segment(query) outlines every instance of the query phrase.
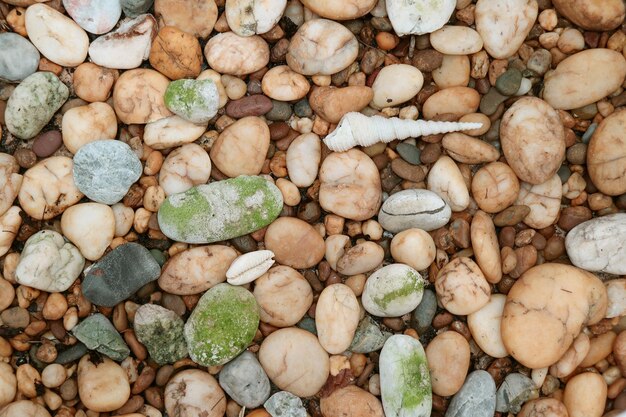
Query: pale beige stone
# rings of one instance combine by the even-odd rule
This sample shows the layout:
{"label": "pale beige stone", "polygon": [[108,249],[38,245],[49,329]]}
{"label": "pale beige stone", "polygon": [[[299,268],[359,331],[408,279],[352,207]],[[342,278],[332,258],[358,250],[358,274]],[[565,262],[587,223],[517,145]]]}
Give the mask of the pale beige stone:
{"label": "pale beige stone", "polygon": [[266,66],[269,61],[270,52],[268,44],[259,36],[242,37],[232,32],[225,32],[212,37],[206,45],[204,51],[205,56],[210,67],[221,74],[227,74],[240,76],[252,73]]}
{"label": "pale beige stone", "polygon": [[64,234],[70,241],[76,245],[86,259],[93,261],[100,259],[111,242],[115,233],[115,218],[112,210],[109,206],[98,203],[82,203],[68,208],[63,214],[61,218],[61,228]]}
{"label": "pale beige stone", "polygon": [[395,261],[406,264],[418,271],[421,271],[429,267],[431,263],[435,260],[436,254],[436,247],[431,235],[422,229],[412,228],[396,234],[392,239],[390,248],[391,254]]}
{"label": "pale beige stone", "polygon": [[506,300],[506,296],[502,294],[493,294],[490,298],[489,302],[480,309],[472,313],[467,316],[467,323],[473,339],[480,348],[487,354],[495,358],[503,358],[509,355],[503,343],[501,333],[501,328],[502,316]]}
{"label": "pale beige stone", "polygon": [[223,131],[211,148],[210,155],[211,159],[220,172],[230,177],[236,177],[240,175],[258,175],[263,167],[270,141],[270,134],[268,126],[264,120],[255,116],[249,116],[238,120]]}
{"label": "pale beige stone", "polygon": [[[78,374],[78,393],[84,406],[95,412],[109,412],[117,409],[126,403],[130,396],[130,386],[127,374],[122,367],[114,362],[106,356],[102,356],[100,363],[93,363],[89,355],[85,355],[81,359],[78,365],[77,376]],[[102,394],[107,392],[107,396]]]}
{"label": "pale beige stone", "polygon": [[467,315],[477,311],[489,302],[491,292],[489,285],[480,269],[476,263],[470,259],[465,257],[459,257],[452,260],[441,269],[436,277],[435,286],[438,298],[444,308],[453,314],[460,315]]}
{"label": "pale beige stone", "polygon": [[63,114],[62,125],[62,129],[63,143],[69,151],[75,154],[80,148],[88,143],[98,140],[107,139],[115,139],[117,132],[117,118],[114,110],[107,103],[95,102],[84,106],[74,107]]}
{"label": "pale beige stone", "polygon": [[14,157],[5,153],[0,153],[0,216],[7,212],[13,203],[18,194],[22,184],[23,177],[19,172],[20,167]]}
{"label": "pale beige stone", "polygon": [[292,326],[299,322],[309,309],[313,301],[313,293],[310,285],[300,273],[291,267],[279,265],[274,267],[255,281],[254,295],[260,308],[260,320],[275,327],[287,327]]}
{"label": "pale beige stone", "polygon": [[489,283],[498,283],[502,277],[502,271],[500,249],[495,227],[491,217],[484,212],[479,210],[473,216],[470,228],[471,243],[476,261]]}
{"label": "pale beige stone", "polygon": [[263,77],[262,82],[262,90],[264,94],[273,99],[281,101],[292,101],[301,99],[308,93],[310,86],[306,78],[302,75],[292,70],[286,65],[271,68]]}
{"label": "pale beige stone", "polygon": [[326,287],[320,295],[316,305],[315,319],[318,338],[320,343],[325,350],[331,354],[340,354],[349,348],[353,338],[360,319],[360,305],[355,295],[350,288],[344,284],[337,283]]}
{"label": "pale beige stone", "polygon": [[460,334],[454,331],[446,331],[437,335],[427,346],[425,350],[427,360],[431,379],[432,390],[434,394],[442,396],[450,396],[456,394],[464,383],[469,368],[470,360],[470,346],[466,339]]}

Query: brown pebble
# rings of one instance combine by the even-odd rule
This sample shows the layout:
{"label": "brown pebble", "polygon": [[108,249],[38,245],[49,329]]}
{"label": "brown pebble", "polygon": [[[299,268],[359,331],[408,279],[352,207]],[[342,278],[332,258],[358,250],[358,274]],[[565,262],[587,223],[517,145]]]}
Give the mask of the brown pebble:
{"label": "brown pebble", "polygon": [[37,157],[35,153],[31,150],[26,148],[21,148],[16,150],[13,155],[17,161],[18,165],[23,168],[28,169],[35,165],[37,161]]}
{"label": "brown pebble", "polygon": [[501,247],[507,247],[514,248],[516,232],[514,228],[510,226],[506,226],[501,229],[499,235],[499,243]]}
{"label": "brown pebble", "polygon": [[62,144],[62,134],[58,131],[55,130],[42,133],[36,137],[34,141],[32,146],[32,150],[38,157],[43,158],[50,156],[60,148]]}
{"label": "brown pebble", "polygon": [[512,287],[516,281],[516,280],[509,276],[504,276],[501,281],[496,284],[499,292],[506,295]]}
{"label": "brown pebble", "polygon": [[504,380],[505,376],[509,374],[512,370],[512,361],[508,358],[499,358],[492,362],[486,370],[494,379],[497,387]]}
{"label": "brown pebble", "polygon": [[443,54],[433,49],[427,49],[419,51],[415,53],[411,62],[413,66],[417,67],[420,71],[425,72],[431,72],[438,68],[442,65],[443,59]]}
{"label": "brown pebble", "polygon": [[510,276],[514,278],[518,278],[525,272],[537,263],[537,249],[531,245],[527,245],[516,249],[515,250],[517,261],[515,268],[510,272]]}
{"label": "brown pebble", "polygon": [[569,231],[579,224],[592,218],[592,213],[590,209],[586,207],[582,206],[577,206],[575,207],[567,207],[562,210],[561,215],[558,222],[558,226],[562,228],[565,232]]}
{"label": "brown pebble", "polygon": [[4,325],[10,328],[16,329],[21,328],[26,328],[30,321],[30,316],[28,312],[25,308],[19,307],[14,307],[3,311],[0,314],[0,319]]}
{"label": "brown pebble", "polygon": [[121,415],[133,413],[137,411],[144,405],[144,398],[138,395],[134,395],[121,407],[117,410],[117,414]]}
{"label": "brown pebble", "polygon": [[149,387],[144,394],[147,402],[154,407],[162,410],[164,405],[163,394],[160,388],[156,387]]}
{"label": "brown pebble", "polygon": [[457,218],[451,222],[449,229],[453,241],[457,247],[464,248],[468,248],[470,245],[470,225],[467,221],[463,219]]}
{"label": "brown pebble", "polygon": [[125,341],[137,359],[141,360],[145,360],[147,358],[148,354],[147,350],[144,345],[139,342],[136,337],[134,331],[128,329],[123,335]]}
{"label": "brown pebble", "polygon": [[441,155],[442,151],[440,143],[427,143],[422,151],[420,155],[420,161],[425,164],[429,164],[433,163],[437,161]]}
{"label": "brown pebble", "polygon": [[450,325],[450,329],[460,334],[468,341],[470,341],[472,337],[471,333],[468,327],[464,322],[457,320],[456,320]]}
{"label": "brown pebble", "polygon": [[436,315],[435,316],[432,321],[432,326],[436,329],[438,330],[451,324],[454,318],[452,314],[448,312],[443,312]]}
{"label": "brown pebble", "polygon": [[546,245],[543,253],[546,261],[551,261],[557,259],[565,253],[565,249],[564,238],[560,236],[554,235],[547,240]]}
{"label": "brown pebble", "polygon": [[523,205],[514,205],[507,208],[501,212],[496,215],[493,219],[495,226],[499,227],[508,226],[513,226],[521,222],[530,212],[530,207]]}
{"label": "brown pebble", "polygon": [[288,124],[284,122],[275,122],[269,125],[270,137],[271,141],[276,141],[281,139],[287,136],[290,131],[290,128]]}
{"label": "brown pebble", "polygon": [[238,119],[249,116],[260,116],[270,111],[273,107],[272,101],[267,97],[260,94],[247,96],[237,100],[229,101],[226,107],[226,114],[231,117]]}
{"label": "brown pebble", "polygon": [[395,318],[390,318],[388,317],[383,319],[383,324],[393,330],[397,332],[399,332],[403,330],[405,326],[403,321],[402,319],[397,317]]}
{"label": "brown pebble", "polygon": [[156,378],[156,371],[151,366],[146,366],[141,372],[134,384],[133,384],[131,392],[133,394],[139,394],[148,388]]}
{"label": "brown pebble", "polygon": [[420,166],[411,164],[401,158],[395,158],[391,163],[391,167],[394,173],[403,179],[414,182],[419,182],[423,181],[426,175],[425,175],[424,171]]}

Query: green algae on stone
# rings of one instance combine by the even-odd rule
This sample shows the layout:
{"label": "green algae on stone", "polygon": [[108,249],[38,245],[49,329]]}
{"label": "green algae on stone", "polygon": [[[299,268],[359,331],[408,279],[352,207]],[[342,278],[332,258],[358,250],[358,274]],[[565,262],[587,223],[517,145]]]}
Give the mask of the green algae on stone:
{"label": "green algae on stone", "polygon": [[121,336],[110,321],[103,314],[97,313],[86,318],[80,323],[72,329],[72,334],[89,349],[94,350],[107,356],[116,361],[122,361],[130,354],[130,350]]}
{"label": "green algae on stone", "polygon": [[184,337],[184,322],[177,314],[170,310],[154,304],[144,304],[136,312],[134,322],[134,329],[138,340],[146,346],[151,357],[157,364],[161,365],[175,362],[186,357],[188,354]]}
{"label": "green algae on stone", "polygon": [[245,235],[265,227],[278,217],[283,205],[282,194],[275,185],[261,177],[241,176],[239,177],[197,186],[184,192],[169,196],[160,207],[158,213],[158,220],[162,233],[176,241],[190,243],[209,243],[226,240]]}
{"label": "green algae on stone", "polygon": [[182,79],[173,81],[167,87],[164,97],[165,104],[168,109],[180,117],[190,122],[199,124],[208,122],[217,113],[219,106],[219,95],[217,87],[211,79],[199,80]]}
{"label": "green algae on stone", "polygon": [[404,335],[392,335],[385,343],[381,352],[379,361],[381,396],[384,410],[386,417],[427,417],[431,415],[432,397],[432,391],[429,370],[425,352],[420,342],[412,337]]}
{"label": "green algae on stone", "polygon": [[202,366],[212,366],[225,364],[244,351],[254,338],[260,319],[257,303],[252,293],[242,287],[223,283],[215,286],[208,290],[201,298],[185,324],[184,333],[191,359]]}
{"label": "green algae on stone", "polygon": [[9,98],[5,112],[5,121],[7,129],[15,136],[24,139],[29,139],[37,135],[52,118],[57,110],[65,103],[69,95],[69,89],[61,82],[57,76],[50,72],[36,72],[23,80],[15,89]]}
{"label": "green algae on stone", "polygon": [[391,264],[380,269],[375,272],[367,279],[362,296],[362,303],[364,308],[371,314],[382,317],[397,317],[410,312],[416,308],[422,299],[424,288],[424,281],[419,272],[405,264]]}

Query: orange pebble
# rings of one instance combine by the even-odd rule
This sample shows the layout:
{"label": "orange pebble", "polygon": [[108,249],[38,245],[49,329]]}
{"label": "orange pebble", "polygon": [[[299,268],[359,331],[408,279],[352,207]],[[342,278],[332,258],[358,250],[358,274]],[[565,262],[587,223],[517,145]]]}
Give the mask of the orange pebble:
{"label": "orange pebble", "polygon": [[379,32],[376,36],[376,41],[379,48],[383,50],[391,50],[395,48],[398,44],[399,40],[397,36],[391,33],[387,32]]}

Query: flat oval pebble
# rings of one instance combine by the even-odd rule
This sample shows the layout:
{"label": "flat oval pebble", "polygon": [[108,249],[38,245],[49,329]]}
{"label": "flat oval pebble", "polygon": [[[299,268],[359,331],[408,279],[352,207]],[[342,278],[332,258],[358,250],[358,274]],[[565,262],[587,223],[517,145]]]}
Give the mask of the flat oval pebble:
{"label": "flat oval pebble", "polygon": [[410,312],[415,309],[420,302],[422,298],[425,282],[419,273],[415,270],[407,265],[401,264],[390,264],[378,270],[368,277],[362,295],[361,301],[366,311],[375,316],[382,317],[398,317]]}
{"label": "flat oval pebble", "polygon": [[406,335],[392,335],[386,342],[381,352],[379,362],[381,395],[385,416],[390,417],[412,416],[417,417],[428,417],[431,412],[432,398],[431,383],[426,355],[422,346],[418,340]]}
{"label": "flat oval pebble", "polygon": [[245,350],[254,337],[259,321],[258,306],[252,293],[242,287],[222,283],[217,285],[209,290],[201,297],[185,325],[185,336],[190,356],[195,362],[204,366],[212,366],[225,364]]}
{"label": "flat oval pebble", "polygon": [[442,140],[441,144],[447,152],[450,157],[456,161],[467,164],[477,164],[496,161],[500,156],[499,150],[492,145],[480,139],[472,137],[460,132],[453,132],[445,135]]}
{"label": "flat oval pebble", "polygon": [[259,406],[265,402],[270,396],[270,383],[267,375],[254,354],[248,351],[244,351],[243,353],[225,365],[219,373],[219,384],[229,396],[239,404],[248,408],[254,408]]}
{"label": "flat oval pebble", "polygon": [[[379,109],[386,107],[393,107],[410,100],[421,90],[424,82],[424,78],[420,70],[413,66],[404,64],[394,64],[383,67],[378,74],[371,88],[372,88],[374,95],[370,105],[374,108]],[[393,82],[398,79],[404,79],[402,84]]]}
{"label": "flat oval pebble", "polygon": [[565,246],[569,257],[574,265],[585,270],[594,272],[598,271],[622,275],[626,274],[626,252],[622,243],[626,234],[626,213],[616,213],[587,221],[580,224],[568,232],[565,241]]}
{"label": "flat oval pebble", "polygon": [[260,317],[262,321],[276,327],[287,327],[292,326],[299,322],[309,309],[313,301],[313,292],[311,286],[301,273],[288,266],[279,265],[272,268],[266,273],[255,281],[254,295],[260,308]]}
{"label": "flat oval pebble", "polygon": [[82,292],[87,299],[98,306],[113,307],[128,298],[143,286],[159,278],[161,268],[154,258],[146,248],[136,243],[131,242],[118,246],[89,267],[85,272],[85,277],[82,282],[81,287]]}
{"label": "flat oval pebble", "polygon": [[435,50],[447,55],[469,55],[480,51],[483,46],[483,42],[481,36],[474,30],[468,27],[447,25],[430,34],[430,43]]}
{"label": "flat oval pebble", "polygon": [[438,195],[445,201],[452,211],[456,212],[465,210],[468,206],[470,202],[469,191],[462,174],[457,165],[449,156],[442,156],[437,161],[430,169],[427,180],[428,190],[434,192]]}
{"label": "flat oval pebble", "polygon": [[225,13],[226,19],[231,30],[239,36],[252,36],[256,34],[263,34],[269,32],[278,22],[282,16],[287,4],[287,0],[226,0],[225,7]]}
{"label": "flat oval pebble", "polygon": [[189,143],[175,149],[167,155],[159,172],[159,184],[163,189],[167,196],[186,191],[196,185],[206,184],[210,178],[211,166],[211,161],[207,152],[199,145],[193,143]]}
{"label": "flat oval pebble", "polygon": [[249,74],[257,71],[265,66],[269,61],[270,52],[267,44],[261,37],[257,36],[242,37],[232,32],[221,33],[211,38],[205,47],[204,54],[210,67],[221,74],[227,74],[239,76]]}
{"label": "flat oval pebble", "polygon": [[186,357],[188,353],[184,337],[184,322],[175,312],[155,304],[144,304],[138,308],[135,314],[133,325],[138,341],[142,343],[147,348],[151,358],[158,364],[162,364],[173,363]]}
{"label": "flat oval pebble", "polygon": [[506,0],[498,2],[493,2],[489,0],[479,0],[476,4],[475,13],[476,29],[483,41],[485,50],[494,58],[501,59],[508,58],[517,52],[529,33],[537,17],[538,11],[538,3],[534,0]]}
{"label": "flat oval pebble", "polygon": [[117,23],[121,15],[121,5],[119,0],[112,0],[104,2],[93,0],[63,0],[63,5],[65,9],[75,22],[85,30],[94,34],[101,34],[109,32]]}
{"label": "flat oval pebble", "polygon": [[179,28],[192,35],[204,39],[208,37],[212,31],[218,17],[218,9],[215,0],[200,0],[191,2],[186,0],[155,0],[154,4],[155,14],[158,20],[163,22],[167,26],[173,26]]}
{"label": "flat oval pebble", "polygon": [[598,32],[613,30],[623,23],[626,12],[626,8],[623,2],[619,0],[594,0],[590,1],[578,0],[553,0],[553,5],[559,13],[576,25],[591,31],[600,31]]}
{"label": "flat oval pebble", "polygon": [[55,113],[65,102],[69,95],[69,89],[51,72],[36,72],[23,80],[15,89],[8,99],[4,116],[6,127],[11,133],[21,139],[29,139],[37,135],[41,130],[52,118]]}
{"label": "flat oval pebble", "polygon": [[314,183],[317,176],[321,158],[321,142],[319,136],[314,133],[307,133],[296,137],[287,150],[286,157],[286,164],[290,180],[298,187],[307,187]]}
{"label": "flat oval pebble", "polygon": [[506,300],[506,296],[502,294],[492,294],[488,303],[476,311],[467,316],[467,323],[473,339],[484,352],[495,358],[503,358],[509,355],[502,341],[501,332],[501,324],[503,311]]}
{"label": "flat oval pebble", "polygon": [[23,37],[15,33],[6,32],[0,34],[0,79],[12,82],[18,82],[26,78],[38,70],[40,56],[38,50],[27,40]]}
{"label": "flat oval pebble", "polygon": [[429,267],[431,263],[435,260],[436,254],[436,246],[431,236],[426,231],[416,228],[411,228],[398,233],[392,238],[390,249],[392,257],[396,261],[407,265],[418,271],[421,271]]}
{"label": "flat oval pebble", "polygon": [[169,84],[169,80],[164,76],[156,71],[149,69],[135,69],[124,72],[115,83],[113,95],[114,108],[118,117],[123,123],[130,124],[143,124],[156,121],[172,115],[165,105],[164,100],[164,94]]}
{"label": "flat oval pebble", "polygon": [[320,408],[321,412],[324,417],[344,417],[348,416],[371,417],[384,417],[383,409],[379,399],[367,391],[354,385],[350,385],[336,390],[330,395],[320,399]]}
{"label": "flat oval pebble", "polygon": [[166,383],[164,394],[164,407],[168,415],[175,415],[180,411],[184,416],[223,417],[225,413],[227,402],[225,396],[216,379],[206,371],[198,369],[187,369],[177,373]]}
{"label": "flat oval pebble", "polygon": [[435,287],[439,300],[446,310],[453,314],[460,315],[467,315],[477,311],[488,303],[491,291],[489,285],[477,264],[469,258],[465,257],[459,257],[453,259],[440,270],[436,278]]}
{"label": "flat oval pebble", "polygon": [[399,36],[409,35],[420,35],[433,32],[447,23],[455,9],[456,3],[454,0],[430,0],[415,2],[409,2],[402,0],[386,0],[387,12],[394,30]]}
{"label": "flat oval pebble", "polygon": [[194,124],[178,116],[170,116],[149,123],[145,125],[143,139],[145,144],[154,149],[160,150],[164,149],[173,148],[182,145],[191,143],[200,137],[206,130],[208,124]]}
{"label": "flat oval pebble", "polygon": [[565,134],[559,114],[548,104],[542,100],[532,97],[524,97],[514,103],[506,112],[502,118],[500,129],[501,145],[505,156],[510,166],[521,180],[533,184],[542,184],[556,173],[565,157]]}
{"label": "flat oval pebble", "polygon": [[25,26],[30,40],[43,56],[56,64],[67,67],[76,67],[84,61],[87,55],[90,40],[84,30],[71,19],[46,4],[35,4],[27,8],[25,15]]}
{"label": "flat oval pebble", "polygon": [[107,205],[91,202],[74,205],[63,212],[61,219],[61,229],[65,237],[75,244],[86,259],[93,261],[100,259],[110,244],[114,236],[115,228],[115,219],[112,209]]}
{"label": "flat oval pebble", "polygon": [[494,415],[496,403],[496,385],[491,375],[487,372],[483,370],[478,370],[469,374],[464,383],[460,391],[456,393],[450,402],[444,417],[491,417]]}
{"label": "flat oval pebble", "polygon": [[476,261],[489,283],[498,283],[502,278],[502,266],[500,248],[495,226],[491,217],[483,211],[477,211],[472,219],[470,227],[470,238],[472,247]]}
{"label": "flat oval pebble", "polygon": [[92,142],[115,138],[117,133],[117,118],[115,112],[111,106],[105,103],[100,102],[96,102],[83,106],[79,106],[69,109],[63,114],[62,125],[62,133],[63,143],[68,150],[75,154],[83,146]]}
{"label": "flat oval pebble", "polygon": [[175,194],[168,197],[159,208],[158,215],[159,226],[164,234],[174,240],[189,243],[209,243],[229,239],[247,234],[266,226],[276,218],[282,209],[282,194],[278,188],[263,178],[242,176],[237,178],[196,186],[183,193]]}
{"label": "flat oval pebble", "polygon": [[520,185],[520,191],[517,200],[514,204],[530,207],[530,212],[523,220],[526,224],[536,229],[540,229],[555,223],[559,215],[561,206],[562,188],[562,184],[560,178],[555,174],[545,182],[541,184],[535,185],[523,182]]}
{"label": "flat oval pebble", "polygon": [[[566,58],[559,63],[555,70],[545,76],[544,81],[543,97],[553,108],[567,110],[582,107],[597,101],[616,91],[622,83],[626,74],[626,60],[622,54],[609,49],[597,48],[578,52]],[[573,84],[578,85],[576,89],[570,88]]]}
{"label": "flat oval pebble", "polygon": [[[472,179],[471,189],[472,195],[480,209],[488,213],[498,213],[511,206],[517,200],[520,189],[519,181],[517,176],[510,166],[502,162],[496,161],[482,166],[474,175]],[[531,175],[536,176],[533,172]],[[519,162],[515,163],[519,166]]]}
{"label": "flat oval pebble", "polygon": [[313,111],[327,121],[333,123],[338,123],[345,114],[351,112],[358,112],[362,110],[372,101],[374,92],[371,87],[354,85],[340,88],[326,87],[318,87],[314,89],[308,97],[309,103]]}
{"label": "flat oval pebble", "polygon": [[603,193],[611,196],[623,194],[626,190],[626,154],[623,149],[626,149],[626,140],[622,134],[624,125],[626,125],[626,111],[622,110],[613,113],[607,117],[598,125],[591,138],[587,152],[587,167],[591,180],[596,187]]}
{"label": "flat oval pebble", "polygon": [[450,114],[459,118],[465,115],[476,112],[479,107],[480,101],[480,96],[478,92],[471,88],[463,86],[457,86],[443,89],[430,96],[423,104],[423,115],[426,120],[430,120],[439,115],[444,114]]}
{"label": "flat oval pebble", "polygon": [[149,56],[151,48],[152,40],[156,35],[157,27],[157,23],[153,16],[149,14],[143,14],[132,19],[125,21],[114,31],[100,37],[94,40],[89,47],[89,55],[92,61],[96,64],[107,68],[126,69],[138,68]]}
{"label": "flat oval pebble", "polygon": [[88,316],[72,329],[72,334],[88,348],[107,356],[116,361],[122,361],[130,354],[130,350],[124,341],[121,335],[107,318],[99,313]]}
{"label": "flat oval pebble", "polygon": [[164,98],[165,104],[169,110],[186,120],[196,124],[207,123],[217,112],[219,104],[219,99],[217,87],[213,81],[209,79],[205,80],[189,80],[185,79],[171,82],[166,89]]}
{"label": "flat oval pebble", "polygon": [[271,68],[263,77],[262,82],[262,90],[270,98],[281,101],[292,101],[301,99],[308,93],[310,86],[307,80],[304,76],[293,71],[286,65]]}
{"label": "flat oval pebble", "polygon": [[358,243],[358,244],[344,251],[337,261],[337,271],[342,274],[347,275],[354,275],[368,272],[374,269],[381,264],[384,258],[384,251],[381,246],[376,243],[369,241]]}
{"label": "flat oval pebble", "polygon": [[431,340],[425,351],[431,376],[432,388],[434,394],[446,397],[456,394],[462,386],[465,380],[470,364],[470,346],[467,340],[460,334],[454,331],[444,331]]}
{"label": "flat oval pebble", "polygon": [[351,0],[343,2],[336,2],[332,0],[303,0],[302,4],[316,14],[327,19],[338,20],[347,20],[356,19],[367,14],[369,12],[375,7],[377,0]]}
{"label": "flat oval pebble", "polygon": [[[128,376],[122,367],[106,357],[97,362],[93,362],[89,355],[84,355],[79,363],[77,371],[78,391],[81,402],[90,410],[97,412],[109,412],[117,409],[124,405],[130,396],[131,392]],[[103,395],[103,391],[109,394],[110,395]]]}
{"label": "flat oval pebble", "polygon": [[74,164],[73,171],[74,181],[79,190],[93,201],[109,205],[119,202],[127,193],[131,185],[139,179],[142,173],[142,163],[133,151],[127,144],[117,140],[100,140],[83,145],[74,156]]}
{"label": "flat oval pebble", "polygon": [[383,228],[393,233],[397,233],[410,228],[416,228],[428,231],[434,230],[448,223],[451,215],[451,210],[447,203],[439,196],[435,193],[431,191],[422,189],[415,189],[411,190],[404,190],[396,193],[389,197],[383,204],[378,215],[378,220]]}
{"label": "flat oval pebble", "polygon": [[292,37],[286,57],[287,63],[292,70],[303,75],[328,75],[336,73],[346,68],[356,59],[359,47],[355,36],[344,26],[334,21],[323,19],[315,19],[304,23]]}
{"label": "flat oval pebble", "polygon": [[360,312],[360,307],[357,299],[351,288],[344,284],[333,284],[325,288],[320,295],[316,305],[316,312],[315,314],[316,326],[320,343],[325,350],[331,354],[339,354],[347,350],[350,345],[359,322]]}

